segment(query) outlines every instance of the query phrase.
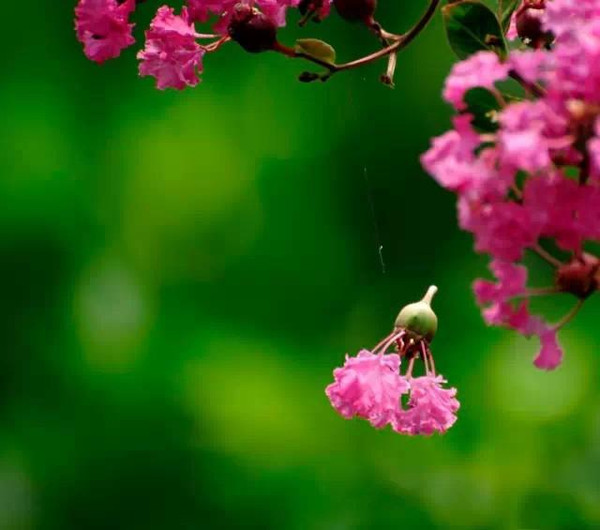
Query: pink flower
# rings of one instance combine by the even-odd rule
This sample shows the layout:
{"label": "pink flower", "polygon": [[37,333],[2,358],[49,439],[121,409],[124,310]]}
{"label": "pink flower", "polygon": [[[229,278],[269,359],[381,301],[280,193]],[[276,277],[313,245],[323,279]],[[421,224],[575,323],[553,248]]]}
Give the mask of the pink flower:
{"label": "pink flower", "polygon": [[497,259],[511,261],[519,260],[522,256],[524,249],[535,244],[539,236],[539,229],[532,215],[526,208],[513,202],[506,201],[474,206],[469,219],[470,226],[463,227],[475,233],[475,251],[488,253]]}
{"label": "pink flower", "polygon": [[552,370],[561,364],[563,356],[563,352],[558,342],[557,331],[555,328],[549,326],[544,323],[539,324],[538,334],[541,344],[541,349],[534,361],[535,366],[541,369],[548,370]]}
{"label": "pink flower", "polygon": [[187,6],[189,15],[189,19],[193,22],[205,22],[211,14],[219,16],[226,12],[231,10],[240,0],[187,0]]}
{"label": "pink flower", "polygon": [[445,100],[452,104],[458,111],[465,107],[463,100],[465,94],[472,88],[479,87],[493,89],[496,82],[506,78],[509,71],[509,65],[501,62],[497,55],[493,52],[482,51],[474,54],[470,57],[454,65],[450,74],[446,80],[443,96]]}
{"label": "pink flower", "polygon": [[525,51],[515,50],[510,53],[508,61],[512,70],[519,74],[526,82],[533,83],[543,78],[545,72],[549,67],[548,63],[550,59],[550,55],[545,50],[531,50]]}
{"label": "pink flower", "polygon": [[510,328],[526,336],[530,336],[531,320],[532,318],[530,314],[528,300],[524,300],[516,304],[508,301],[503,301],[493,304],[486,308],[482,309],[482,315],[485,322],[491,326],[502,326]]}
{"label": "pink flower", "polygon": [[502,302],[525,293],[527,280],[527,268],[510,262],[494,260],[490,264],[490,268],[494,275],[499,281],[496,283],[480,279],[475,281],[473,287],[479,304],[498,303]]}
{"label": "pink flower", "polygon": [[443,187],[455,191],[463,190],[472,186],[474,180],[478,178],[478,169],[474,152],[481,142],[479,136],[470,127],[471,115],[465,114],[455,118],[455,124],[456,130],[449,131],[443,135],[434,139],[431,147],[421,158],[422,165],[428,172],[434,176]]}
{"label": "pink flower", "polygon": [[214,26],[214,30],[223,35],[227,34],[227,28],[233,14],[234,7],[238,4],[243,4],[252,5],[274,21],[277,26],[284,26],[286,22],[286,11],[288,7],[297,7],[299,0],[191,0],[187,0],[187,4],[189,9],[189,16],[191,21],[205,22],[211,15],[215,15],[219,18]]}
{"label": "pink flower", "polygon": [[326,387],[326,393],[332,404],[339,414],[348,419],[357,416],[368,420],[374,427],[381,428],[390,422],[398,410],[401,395],[408,392],[408,384],[405,379],[399,375],[400,357],[396,354],[373,354],[367,350],[361,350],[356,357],[346,356],[345,366],[334,370],[335,382]]}
{"label": "pink flower", "polygon": [[527,272],[526,267],[505,261],[494,260],[490,263],[490,268],[497,279],[497,283],[479,279],[474,282],[473,288],[478,304],[485,307],[482,311],[484,319],[488,325],[505,325],[515,329],[524,330],[528,325],[530,318],[526,301],[522,302],[516,306],[510,303],[511,299],[526,294]]}
{"label": "pink flower", "polygon": [[286,22],[286,12],[288,7],[293,7],[298,6],[299,0],[256,0],[259,6],[261,11],[275,22],[277,26],[285,26]]}
{"label": "pink flower", "polygon": [[563,42],[576,41],[582,38],[587,38],[586,34],[593,33],[597,27],[600,16],[600,6],[596,0],[553,0],[545,3],[545,27],[553,32],[558,39]]}
{"label": "pink flower", "polygon": [[235,5],[239,3],[248,3],[248,0],[187,0],[189,11],[189,17],[192,22],[206,22],[211,15],[215,15],[219,18],[213,26],[214,31],[223,35],[227,35],[227,30]]}
{"label": "pink flower", "polygon": [[499,155],[503,163],[509,167],[532,172],[549,169],[552,164],[551,155],[551,150],[568,147],[572,140],[567,134],[567,123],[565,119],[554,111],[544,101],[515,103],[508,106],[499,114],[500,130],[497,135]]}
{"label": "pink flower", "polygon": [[446,382],[441,375],[428,375],[409,379],[410,387],[410,398],[407,410],[400,410],[394,417],[392,424],[394,430],[404,434],[415,435],[419,434],[430,435],[436,432],[444,433],[454,424],[457,418],[455,412],[461,407],[456,397],[456,388],[445,389],[440,386]]}
{"label": "pink flower", "polygon": [[202,70],[202,58],[205,52],[195,40],[201,36],[195,30],[193,25],[189,20],[187,10],[183,7],[181,16],[174,15],[173,9],[163,5],[158,11],[146,33],[146,44],[144,50],[140,51],[137,56],[141,61],[138,69],[141,76],[154,76],[157,81],[157,88],[164,89],[169,87],[181,90],[187,86],[195,86],[199,81],[197,72]]}
{"label": "pink flower", "polygon": [[100,63],[120,55],[121,50],[135,43],[132,33],[133,24],[128,23],[128,17],[135,8],[135,0],[127,0],[119,5],[116,0],[80,0],[75,10],[75,23],[77,39],[84,44],[84,53],[91,60]]}
{"label": "pink flower", "polygon": [[554,172],[546,176],[532,177],[526,182],[524,192],[524,206],[537,221],[542,236],[555,238],[558,245],[567,250],[575,251],[579,249],[586,231],[586,226],[582,225],[579,213],[587,195],[595,190],[586,190],[587,186],[579,186],[575,181],[565,178],[562,174]]}

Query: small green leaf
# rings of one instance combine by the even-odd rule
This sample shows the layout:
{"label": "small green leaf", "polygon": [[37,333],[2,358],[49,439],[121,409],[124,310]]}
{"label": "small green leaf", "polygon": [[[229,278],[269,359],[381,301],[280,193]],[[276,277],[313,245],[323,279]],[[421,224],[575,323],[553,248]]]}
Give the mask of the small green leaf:
{"label": "small green leaf", "polygon": [[493,51],[501,57],[505,57],[507,53],[507,44],[499,21],[493,11],[483,4],[474,0],[463,0],[446,5],[442,10],[447,36],[451,47],[459,58],[464,59],[479,51]]}
{"label": "small green leaf", "polygon": [[335,64],[336,54],[335,49],[330,45],[322,40],[310,38],[300,39],[296,41],[294,49],[296,53],[300,53],[312,57],[329,64]]}
{"label": "small green leaf", "polygon": [[511,18],[513,13],[521,2],[521,0],[499,0],[498,11],[498,17],[500,21],[503,32],[506,33],[509,27]]}
{"label": "small green leaf", "polygon": [[470,123],[480,132],[495,132],[498,128],[496,117],[499,110],[500,106],[495,96],[488,90],[480,87],[476,87],[469,90],[464,97],[464,101],[467,106],[466,111],[474,116]]}

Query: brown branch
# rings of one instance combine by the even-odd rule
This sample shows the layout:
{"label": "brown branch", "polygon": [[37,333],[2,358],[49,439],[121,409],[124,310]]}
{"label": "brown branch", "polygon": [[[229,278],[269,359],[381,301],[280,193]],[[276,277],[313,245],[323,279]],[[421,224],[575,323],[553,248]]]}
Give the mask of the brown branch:
{"label": "brown branch", "polygon": [[[319,77],[324,81],[334,74],[341,71],[357,68],[391,54],[395,54],[409,45],[426,27],[431,20],[437,9],[441,0],[429,0],[429,5],[426,11],[411,29],[402,35],[398,36],[393,43],[373,53],[358,59],[345,63],[340,64],[330,63],[301,52],[297,52],[291,48],[277,43],[274,49],[279,52],[291,57],[305,59],[327,69],[327,73]],[[386,32],[389,37],[393,35]]]}

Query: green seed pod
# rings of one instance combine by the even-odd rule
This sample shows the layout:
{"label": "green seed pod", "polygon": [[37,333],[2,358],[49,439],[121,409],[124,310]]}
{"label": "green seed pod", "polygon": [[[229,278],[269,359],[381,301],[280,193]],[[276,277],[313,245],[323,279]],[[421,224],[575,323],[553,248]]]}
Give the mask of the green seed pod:
{"label": "green seed pod", "polygon": [[431,307],[431,301],[437,290],[437,286],[430,286],[427,292],[421,301],[406,305],[399,313],[395,322],[395,327],[405,329],[424,339],[429,342],[432,340],[437,330],[438,323],[436,314]]}

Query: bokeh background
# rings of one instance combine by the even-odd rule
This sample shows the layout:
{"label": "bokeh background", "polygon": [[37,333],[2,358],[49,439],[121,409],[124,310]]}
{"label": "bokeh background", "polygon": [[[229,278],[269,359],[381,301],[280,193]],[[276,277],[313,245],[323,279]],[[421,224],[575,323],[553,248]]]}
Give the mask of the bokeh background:
{"label": "bokeh background", "polygon": [[[154,90],[152,79],[137,78],[135,54],[143,31],[159,3],[150,0],[140,5],[136,15],[138,44],[101,67],[86,60],[73,34],[72,1],[34,0],[26,4],[5,1],[0,134],[0,310],[0,530],[145,530],[246,529],[269,530],[443,529],[600,529],[600,394],[598,390],[598,305],[594,299],[562,334],[567,359],[555,373],[539,373],[531,364],[537,344],[483,324],[469,288],[474,277],[487,274],[485,259],[473,253],[470,236],[457,231],[453,198],[420,170],[418,159],[432,137],[449,127],[450,112],[438,96],[452,60],[438,16],[422,37],[400,56],[394,91],[376,82],[384,63],[336,76],[326,84],[303,85],[295,80],[306,65],[270,53],[252,57],[233,44],[206,59],[203,84],[183,92]],[[323,393],[343,355],[374,344],[388,332],[401,305],[418,299],[431,282],[441,288],[435,303],[441,326],[433,346],[439,369],[458,390],[462,405],[457,424],[444,436],[409,438],[335,415]],[[357,57],[375,48],[372,35],[333,16],[325,23],[281,32],[288,44],[299,36],[321,37],[336,45],[340,59]],[[381,2],[379,19],[392,32],[406,29],[424,8],[424,2]],[[545,264],[531,264],[536,284],[547,284]],[[545,309],[559,316],[569,302],[550,300]]]}

